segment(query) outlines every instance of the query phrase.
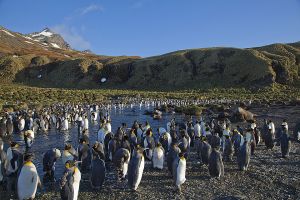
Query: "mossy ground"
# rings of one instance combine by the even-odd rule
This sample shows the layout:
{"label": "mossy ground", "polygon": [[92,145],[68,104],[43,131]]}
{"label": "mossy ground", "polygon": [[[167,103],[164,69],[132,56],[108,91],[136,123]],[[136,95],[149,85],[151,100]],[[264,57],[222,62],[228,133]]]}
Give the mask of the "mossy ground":
{"label": "mossy ground", "polygon": [[13,105],[22,102],[26,103],[29,105],[44,104],[48,105],[55,102],[86,103],[102,103],[107,100],[116,99],[121,96],[123,101],[127,101],[131,98],[169,99],[196,100],[206,99],[211,100],[221,99],[238,100],[248,100],[265,102],[274,101],[298,101],[300,98],[300,89],[279,85],[274,85],[271,87],[254,91],[243,89],[220,89],[196,90],[168,91],[147,91],[139,90],[105,89],[86,90],[70,89],[44,88],[31,87],[16,85],[0,85],[0,105],[8,104]]}

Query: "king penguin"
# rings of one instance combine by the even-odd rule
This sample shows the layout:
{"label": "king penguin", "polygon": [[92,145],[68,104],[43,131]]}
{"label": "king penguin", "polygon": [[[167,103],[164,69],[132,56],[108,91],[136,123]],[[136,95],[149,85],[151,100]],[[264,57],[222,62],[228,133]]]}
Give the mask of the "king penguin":
{"label": "king penguin", "polygon": [[172,165],[173,177],[174,183],[177,188],[179,193],[181,193],[181,186],[186,180],[185,176],[186,172],[186,160],[184,156],[184,153],[180,153],[176,159],[174,160]]}
{"label": "king penguin", "polygon": [[224,175],[224,164],[223,166],[222,156],[220,152],[215,148],[213,148],[209,158],[208,167],[210,176],[219,178]]}
{"label": "king penguin", "polygon": [[211,149],[211,145],[205,140],[207,140],[206,137],[203,137],[201,143],[201,160],[202,164],[208,165],[210,155],[212,150]]}
{"label": "king penguin", "polygon": [[93,153],[92,159],[90,179],[91,187],[94,189],[100,189],[102,186],[104,182],[105,178],[106,171],[105,164],[104,160],[99,157],[101,156],[97,153]]}
{"label": "king penguin", "polygon": [[154,149],[153,154],[152,162],[154,170],[155,169],[163,169],[164,159],[164,150],[161,144],[159,142]]}
{"label": "king penguin", "polygon": [[31,153],[28,153],[24,155],[24,163],[22,167],[18,178],[17,187],[17,191],[19,199],[20,200],[30,199],[34,199],[37,190],[37,186],[40,185],[41,185],[39,177],[35,166],[32,162],[33,156]]}
{"label": "king penguin", "polygon": [[291,142],[289,137],[288,134],[287,130],[285,131],[283,131],[282,136],[281,134],[279,141],[280,139],[280,143],[281,149],[282,157],[285,158],[289,156],[290,146],[291,148]]}
{"label": "king penguin", "polygon": [[63,200],[76,200],[78,199],[79,187],[81,178],[81,174],[79,170],[76,166],[74,161],[68,160],[65,165],[66,170],[62,178],[61,179],[60,188],[62,189],[60,190],[61,198]]}
{"label": "king penguin", "polygon": [[43,155],[43,170],[45,173],[44,178],[43,176],[43,181],[44,183],[48,181],[55,181],[54,172],[55,174],[55,164],[57,160],[57,159],[61,157],[61,153],[59,149],[54,148],[49,150]]}
{"label": "king penguin", "polygon": [[141,148],[138,146],[134,151],[133,155],[129,163],[128,174],[128,182],[129,188],[135,191],[136,191],[141,181],[145,163],[144,158],[143,152],[143,148]]}
{"label": "king penguin", "polygon": [[6,152],[4,150],[4,144],[2,139],[0,137],[0,186],[1,184],[4,180],[6,173],[6,171],[8,167],[8,161]]}
{"label": "king penguin", "polygon": [[167,157],[167,164],[169,173],[172,175],[172,166],[173,162],[181,151],[179,147],[178,148],[178,144],[174,141],[173,142],[170,149],[168,154]]}
{"label": "king penguin", "polygon": [[128,170],[128,166],[130,159],[130,154],[129,150],[124,148],[121,148],[117,150],[113,157],[113,162],[117,170],[118,174],[118,179],[124,179],[127,174]]}
{"label": "king penguin", "polygon": [[248,166],[250,162],[251,151],[250,146],[248,142],[248,141],[245,140],[243,145],[241,146],[239,152],[238,150],[237,160],[239,168],[239,170],[240,170],[244,171],[248,169]]}

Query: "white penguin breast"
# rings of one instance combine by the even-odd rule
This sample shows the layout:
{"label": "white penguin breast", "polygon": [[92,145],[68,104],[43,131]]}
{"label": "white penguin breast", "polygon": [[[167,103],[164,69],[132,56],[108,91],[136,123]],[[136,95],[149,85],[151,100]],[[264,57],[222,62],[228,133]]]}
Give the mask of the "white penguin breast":
{"label": "white penguin breast", "polygon": [[163,169],[164,157],[164,153],[162,149],[160,148],[156,148],[154,149],[153,158],[153,167],[156,168]]}
{"label": "white penguin breast", "polygon": [[178,163],[177,169],[177,173],[176,184],[178,186],[184,183],[186,180],[185,176],[186,172],[186,160],[184,159],[180,159]]}
{"label": "white penguin breast", "polygon": [[138,170],[137,181],[135,185],[135,190],[136,190],[141,181],[144,168],[145,163],[144,162],[144,156],[142,156],[140,165]]}
{"label": "white penguin breast", "polygon": [[74,192],[74,196],[73,200],[77,200],[78,198],[79,188],[81,177],[81,173],[78,168],[77,170],[76,168],[74,175],[73,174],[74,179],[73,186]]}
{"label": "white penguin breast", "polygon": [[39,180],[39,179],[36,168],[34,165],[30,165],[32,166],[23,166],[22,168],[19,176],[17,186],[18,184],[18,193],[19,199],[25,199],[34,198],[34,197],[36,193],[37,187]]}

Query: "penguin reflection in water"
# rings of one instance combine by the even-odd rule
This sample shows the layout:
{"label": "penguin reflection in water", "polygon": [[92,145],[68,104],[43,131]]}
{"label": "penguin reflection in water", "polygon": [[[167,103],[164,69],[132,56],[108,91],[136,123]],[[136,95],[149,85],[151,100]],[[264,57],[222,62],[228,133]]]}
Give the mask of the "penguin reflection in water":
{"label": "penguin reflection in water", "polygon": [[79,170],[76,166],[75,161],[69,160],[68,160],[65,165],[65,171],[60,183],[60,189],[61,199],[64,200],[77,200],[78,198],[79,187],[81,178],[81,174]]}
{"label": "penguin reflection in water", "polygon": [[186,172],[186,160],[184,156],[184,153],[179,153],[179,154],[175,160],[173,161],[172,168],[173,174],[172,172],[174,183],[179,193],[181,193],[181,186],[186,180],[185,176]]}
{"label": "penguin reflection in water", "polygon": [[24,163],[21,169],[18,179],[17,186],[18,196],[20,200],[30,199],[34,199],[36,193],[38,184],[40,187],[41,185],[40,178],[39,178],[35,165],[32,163],[33,155],[34,154],[28,153],[24,155]]}

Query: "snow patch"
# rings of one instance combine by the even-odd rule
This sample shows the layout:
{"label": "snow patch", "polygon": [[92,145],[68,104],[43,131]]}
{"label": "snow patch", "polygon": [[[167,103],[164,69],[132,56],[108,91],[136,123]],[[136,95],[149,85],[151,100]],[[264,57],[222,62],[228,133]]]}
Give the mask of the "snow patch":
{"label": "snow patch", "polygon": [[25,38],[29,40],[34,40],[32,38],[27,36],[22,36]]}
{"label": "snow patch", "polygon": [[29,41],[24,41],[29,44],[35,44]]}
{"label": "snow patch", "polygon": [[70,58],[70,56],[65,54],[64,55],[65,57]]}
{"label": "snow patch", "polygon": [[50,37],[54,34],[45,30],[42,31],[42,32],[32,35],[32,37],[41,36],[42,35],[43,36]]}
{"label": "snow patch", "polygon": [[7,31],[2,29],[1,31],[2,31],[9,35],[13,37],[16,37],[14,35]]}
{"label": "snow patch", "polygon": [[61,48],[61,47],[54,43],[51,43],[52,46],[56,48]]}

